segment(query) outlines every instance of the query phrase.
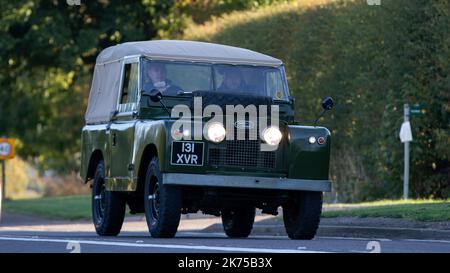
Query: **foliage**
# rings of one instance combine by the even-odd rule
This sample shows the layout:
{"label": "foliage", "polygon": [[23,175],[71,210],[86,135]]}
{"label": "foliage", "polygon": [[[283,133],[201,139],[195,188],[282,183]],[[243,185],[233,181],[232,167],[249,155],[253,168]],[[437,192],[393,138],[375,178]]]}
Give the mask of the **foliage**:
{"label": "foliage", "polygon": [[5,161],[6,179],[5,192],[5,199],[10,199],[29,198],[34,196],[38,196],[40,191],[42,191],[43,185],[35,169],[28,163],[17,157],[10,160]]}
{"label": "foliage", "polygon": [[340,201],[372,200],[379,198],[393,198],[401,196],[403,167],[403,147],[398,138],[398,133],[402,120],[404,103],[423,105],[425,114],[412,119],[413,134],[410,185],[413,197],[430,197],[441,198],[450,196],[450,148],[450,73],[449,68],[450,50],[450,3],[446,1],[404,0],[383,0],[381,6],[368,6],[365,0],[353,1],[302,1],[263,8],[257,11],[236,12],[220,18],[215,18],[203,25],[191,25],[186,29],[184,38],[188,39],[210,41],[253,49],[282,59],[286,64],[291,94],[295,97],[297,120],[304,124],[311,124],[320,110],[320,99],[327,94],[333,96],[337,103],[336,109],[322,120],[322,124],[331,129],[333,137],[332,177]]}
{"label": "foliage", "polygon": [[70,6],[64,1],[39,0],[35,1],[27,0],[11,1],[1,0],[0,23],[0,107],[0,134],[18,138],[22,144],[18,151],[23,158],[36,158],[42,169],[54,169],[59,171],[74,170],[79,165],[80,131],[83,124],[83,117],[87,102],[91,77],[96,56],[102,49],[120,42],[139,40],[147,40],[155,37],[157,33],[156,27],[168,11],[167,1],[148,0],[138,1],[98,0],[76,6]]}
{"label": "foliage", "polygon": [[96,57],[101,50],[109,46],[128,41],[147,40],[165,36],[174,36],[181,33],[193,16],[196,20],[208,10],[211,15],[218,15],[233,9],[244,9],[272,3],[277,0],[264,0],[244,1],[240,0],[200,1],[183,0],[177,1],[155,0],[129,1],[108,0],[82,1],[80,6],[70,6],[64,1],[40,0],[22,0],[14,1],[0,0],[2,8],[0,12],[0,115],[0,135],[18,138],[20,145],[17,153],[25,159],[36,159],[41,170],[51,169],[60,172],[70,172],[78,169],[80,157],[80,131],[83,124],[92,73]]}
{"label": "foliage", "polygon": [[44,189],[42,193],[44,197],[57,196],[80,195],[85,195],[90,194],[91,190],[89,184],[85,184],[83,180],[75,173],[73,172],[68,174],[56,176],[46,176],[41,179]]}
{"label": "foliage", "polygon": [[166,17],[159,21],[158,28],[158,36],[162,38],[176,38],[182,36],[186,27],[191,23],[202,24],[214,17],[219,17],[234,11],[251,10],[255,10],[260,7],[269,6],[276,3],[289,2],[293,0],[199,0],[180,0],[176,1],[168,1],[172,4]]}
{"label": "foliage", "polygon": [[35,166],[23,160],[19,156],[13,159],[5,161],[6,171],[6,179],[5,198],[9,200],[14,200],[39,197],[78,195],[89,194],[91,190],[89,186],[84,184],[80,177],[74,172],[66,174],[56,175],[54,174],[50,175],[51,172],[41,177]]}
{"label": "foliage", "polygon": [[411,146],[411,191],[414,197],[448,197],[450,193],[450,117],[450,73],[449,69],[450,19],[450,2],[443,0],[383,0],[381,6],[368,6],[365,0],[342,1],[322,0],[285,1],[281,0],[204,0],[200,1],[188,0],[169,1],[157,0],[128,1],[108,0],[90,1],[79,6],[68,6],[65,1],[39,0],[24,0],[12,1],[0,0],[0,135],[18,138],[18,152],[21,157],[35,160],[42,170],[52,169],[61,172],[77,171],[79,165],[80,133],[96,56],[104,48],[121,42],[152,39],[158,37],[181,37],[185,39],[212,41],[256,50],[282,59],[286,64],[291,93],[296,99],[297,120],[304,124],[311,124],[320,110],[320,98],[330,94],[336,99],[337,107],[320,121],[333,131],[332,178],[335,182],[336,200],[351,201],[399,197],[401,193],[403,148],[398,137],[404,103],[420,103],[424,109],[424,115],[412,118],[414,141]]}

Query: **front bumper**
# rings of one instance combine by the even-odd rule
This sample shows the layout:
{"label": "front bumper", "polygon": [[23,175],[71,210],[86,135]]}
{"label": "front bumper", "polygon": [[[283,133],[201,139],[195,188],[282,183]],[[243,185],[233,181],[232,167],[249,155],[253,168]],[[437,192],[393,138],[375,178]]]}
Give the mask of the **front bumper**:
{"label": "front bumper", "polygon": [[215,187],[238,188],[263,189],[285,190],[304,191],[314,191],[331,192],[331,180],[288,179],[290,178],[259,177],[243,176],[210,175],[177,173],[163,173],[163,183],[169,185],[201,186]]}

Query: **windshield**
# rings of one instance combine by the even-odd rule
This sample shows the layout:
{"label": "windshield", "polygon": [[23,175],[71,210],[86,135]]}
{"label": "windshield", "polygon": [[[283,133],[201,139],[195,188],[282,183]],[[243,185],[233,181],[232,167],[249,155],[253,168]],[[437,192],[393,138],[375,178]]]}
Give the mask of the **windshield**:
{"label": "windshield", "polygon": [[283,66],[277,67],[254,66],[244,65],[211,64],[197,63],[177,62],[153,61],[144,59],[142,67],[142,87],[146,90],[158,89],[164,96],[177,96],[182,92],[205,91],[254,95],[261,96],[269,96],[276,100],[288,100],[288,91]]}

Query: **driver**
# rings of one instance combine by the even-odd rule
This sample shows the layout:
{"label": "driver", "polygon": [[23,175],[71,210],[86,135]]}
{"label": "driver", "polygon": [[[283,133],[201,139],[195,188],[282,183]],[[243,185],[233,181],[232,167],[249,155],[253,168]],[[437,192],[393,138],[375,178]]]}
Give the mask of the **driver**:
{"label": "driver", "polygon": [[178,92],[183,90],[181,88],[173,84],[170,80],[166,78],[166,74],[167,74],[165,65],[163,63],[151,62],[147,62],[147,68],[146,73],[148,80],[144,85],[144,90],[149,91],[156,89],[161,92],[162,95],[169,96],[177,96]]}

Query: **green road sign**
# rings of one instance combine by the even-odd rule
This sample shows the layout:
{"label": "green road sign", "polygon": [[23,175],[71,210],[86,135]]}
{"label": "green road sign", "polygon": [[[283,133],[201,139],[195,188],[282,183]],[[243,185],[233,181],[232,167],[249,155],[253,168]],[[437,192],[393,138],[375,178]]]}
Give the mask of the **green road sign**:
{"label": "green road sign", "polygon": [[422,109],[420,104],[415,104],[410,107],[410,115],[413,116],[418,116],[422,115],[423,111],[423,109]]}

